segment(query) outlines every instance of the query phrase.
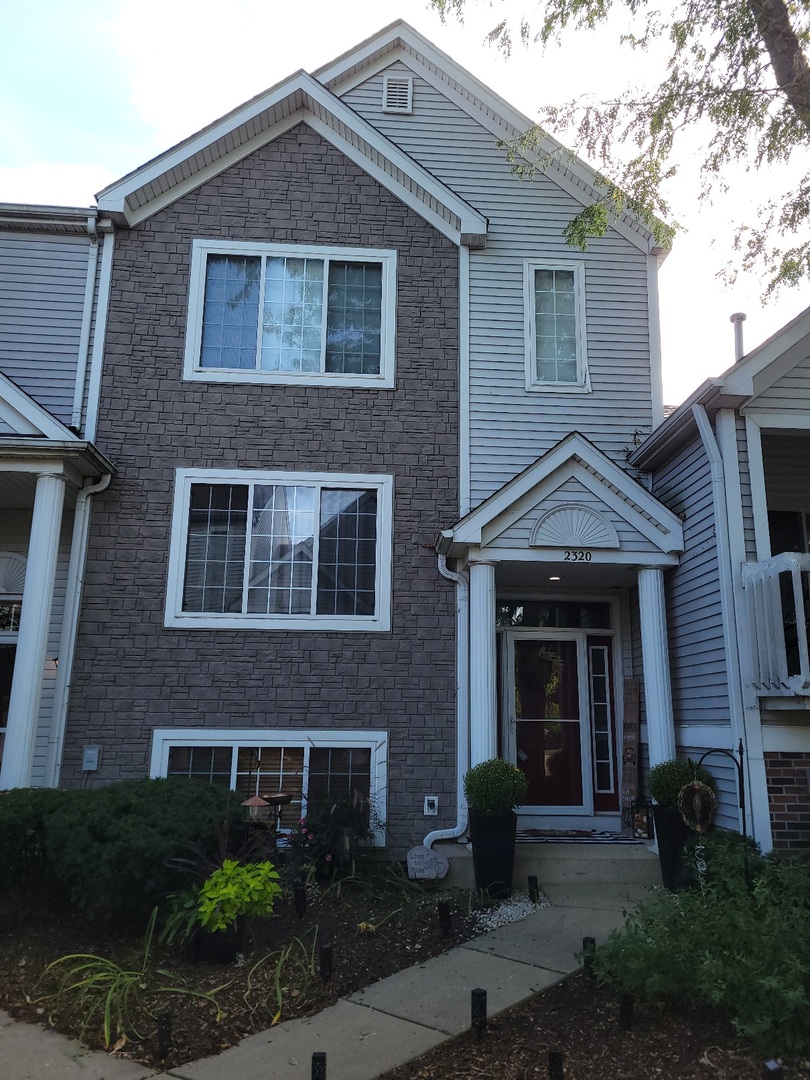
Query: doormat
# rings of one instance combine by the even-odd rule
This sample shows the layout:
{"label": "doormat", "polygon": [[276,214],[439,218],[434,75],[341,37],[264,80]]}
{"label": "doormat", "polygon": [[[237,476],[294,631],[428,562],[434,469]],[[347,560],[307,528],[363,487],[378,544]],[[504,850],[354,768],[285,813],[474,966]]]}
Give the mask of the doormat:
{"label": "doormat", "polygon": [[517,831],[517,843],[562,843],[609,844],[638,845],[646,842],[633,836],[602,831],[579,830],[563,831],[544,831],[532,829]]}

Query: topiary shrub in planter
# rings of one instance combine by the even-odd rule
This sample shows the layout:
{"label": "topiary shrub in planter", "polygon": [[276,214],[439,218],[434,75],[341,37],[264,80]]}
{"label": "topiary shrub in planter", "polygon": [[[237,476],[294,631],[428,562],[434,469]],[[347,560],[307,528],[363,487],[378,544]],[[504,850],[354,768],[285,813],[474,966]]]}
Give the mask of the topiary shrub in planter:
{"label": "topiary shrub in planter", "polygon": [[464,780],[464,793],[468,805],[476,887],[487,892],[492,898],[505,898],[511,894],[512,888],[517,819],[514,808],[522,803],[527,787],[527,778],[521,770],[503,759],[491,759],[477,765],[466,774]]}
{"label": "topiary shrub in planter", "polygon": [[688,758],[665,761],[652,767],[647,778],[647,790],[655,802],[653,813],[663,885],[671,890],[678,889],[682,868],[682,856],[684,845],[693,832],[684,820],[678,807],[678,799],[684,787],[697,780],[715,791],[716,785],[713,776],[703,767],[698,767]]}

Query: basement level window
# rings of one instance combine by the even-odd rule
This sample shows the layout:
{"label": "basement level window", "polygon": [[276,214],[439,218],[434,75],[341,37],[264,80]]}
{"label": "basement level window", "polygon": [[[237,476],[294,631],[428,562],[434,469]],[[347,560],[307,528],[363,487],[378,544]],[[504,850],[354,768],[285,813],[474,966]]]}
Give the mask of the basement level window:
{"label": "basement level window", "polygon": [[382,107],[384,112],[393,112],[410,114],[413,110],[413,80],[410,76],[390,75],[383,78],[383,102]]}

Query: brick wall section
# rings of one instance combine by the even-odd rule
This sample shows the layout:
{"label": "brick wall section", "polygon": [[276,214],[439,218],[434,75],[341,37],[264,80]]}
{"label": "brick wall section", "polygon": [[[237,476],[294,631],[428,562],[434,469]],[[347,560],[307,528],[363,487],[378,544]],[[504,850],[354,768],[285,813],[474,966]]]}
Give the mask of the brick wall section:
{"label": "brick wall section", "polygon": [[[438,576],[432,544],[438,531],[457,517],[457,430],[458,254],[454,245],[305,126],[301,125],[117,239],[98,444],[120,469],[107,493],[96,497],[62,775],[66,785],[79,781],[81,747],[88,742],[102,745],[102,768],[93,783],[146,775],[153,727],[182,727],[303,729],[325,727],[389,730],[389,836],[396,849],[415,843],[431,827],[451,824],[454,799],[455,707],[454,585]],[[394,475],[393,631],[385,634],[163,629],[173,472],[180,466],[384,473]],[[197,237],[393,248],[398,251],[397,380],[394,390],[201,384],[182,381],[191,241]],[[440,818],[422,817],[423,795],[440,795]]]}
{"label": "brick wall section", "polygon": [[810,754],[798,754],[787,752],[765,752],[765,762],[773,844],[774,848],[780,850],[810,850]]}

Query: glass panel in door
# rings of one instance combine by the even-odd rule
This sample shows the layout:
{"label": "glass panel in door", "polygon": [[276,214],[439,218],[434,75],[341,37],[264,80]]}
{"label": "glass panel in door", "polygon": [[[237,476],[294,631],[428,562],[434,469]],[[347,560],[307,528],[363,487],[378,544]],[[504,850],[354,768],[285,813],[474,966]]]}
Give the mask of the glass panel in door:
{"label": "glass panel in door", "polygon": [[517,763],[529,780],[525,805],[564,807],[583,807],[583,772],[577,640],[517,638],[513,640],[514,654],[515,706]]}

